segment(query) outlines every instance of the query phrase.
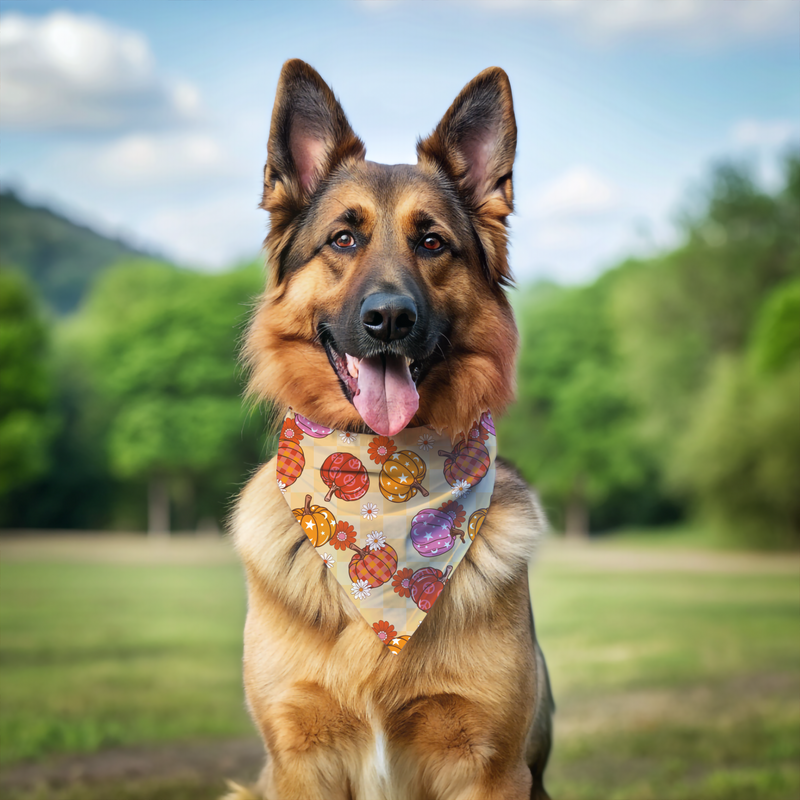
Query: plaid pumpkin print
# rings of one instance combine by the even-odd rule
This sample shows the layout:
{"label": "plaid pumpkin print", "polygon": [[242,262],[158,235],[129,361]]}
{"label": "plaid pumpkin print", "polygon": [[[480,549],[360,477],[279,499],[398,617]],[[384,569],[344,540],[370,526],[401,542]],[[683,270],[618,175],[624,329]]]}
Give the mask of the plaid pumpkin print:
{"label": "plaid pumpkin print", "polygon": [[277,472],[279,477],[283,482],[287,486],[294,483],[301,475],[305,466],[305,458],[303,450],[296,442],[289,440],[281,440],[279,444],[277,459]]}
{"label": "plaid pumpkin print", "polygon": [[451,486],[460,481],[465,482],[470,486],[474,486],[483,479],[491,464],[492,460],[489,452],[482,441],[468,439],[460,443],[453,452],[439,451],[439,456],[445,457],[444,474],[446,479]]}
{"label": "plaid pumpkin print", "polygon": [[352,581],[366,580],[371,587],[375,588],[388,582],[397,570],[397,554],[391,546],[385,545],[379,550],[372,550],[362,549],[352,543],[349,548],[357,552],[350,561],[349,572]]}

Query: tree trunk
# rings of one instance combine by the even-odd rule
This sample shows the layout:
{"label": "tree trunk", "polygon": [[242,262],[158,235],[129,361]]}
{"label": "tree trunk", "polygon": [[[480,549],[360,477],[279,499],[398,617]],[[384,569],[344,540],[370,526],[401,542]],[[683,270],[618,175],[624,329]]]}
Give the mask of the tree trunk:
{"label": "tree trunk", "polygon": [[589,536],[589,515],[588,508],[583,491],[583,483],[582,479],[577,479],[566,507],[565,533],[567,538],[575,540],[586,540]]}
{"label": "tree trunk", "polygon": [[148,490],[148,534],[152,537],[158,537],[169,536],[170,528],[170,504],[167,480],[162,476],[153,476],[150,480]]}

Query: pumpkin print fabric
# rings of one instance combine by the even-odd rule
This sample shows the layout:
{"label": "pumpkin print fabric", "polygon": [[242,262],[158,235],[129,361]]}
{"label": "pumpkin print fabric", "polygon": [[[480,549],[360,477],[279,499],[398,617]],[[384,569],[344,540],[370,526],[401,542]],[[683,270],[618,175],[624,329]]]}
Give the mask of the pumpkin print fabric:
{"label": "pumpkin print fabric", "polygon": [[470,430],[451,439],[426,427],[408,428],[391,437],[343,432],[324,427],[290,411],[283,425],[279,441],[276,479],[285,499],[309,541],[381,641],[397,656],[434,605],[479,531],[489,511],[495,476],[496,434],[490,413],[486,411]]}

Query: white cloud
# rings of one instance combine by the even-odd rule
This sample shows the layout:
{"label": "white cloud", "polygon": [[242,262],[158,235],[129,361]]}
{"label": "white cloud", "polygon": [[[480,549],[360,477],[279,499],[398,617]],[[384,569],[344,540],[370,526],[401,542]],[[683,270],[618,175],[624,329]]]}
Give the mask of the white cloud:
{"label": "white cloud", "polygon": [[43,17],[33,17],[14,12],[0,15],[0,56],[3,72],[0,84],[0,119],[5,127],[21,129],[116,129],[126,126],[146,127],[169,125],[197,116],[200,104],[198,90],[190,84],[169,79],[159,73],[146,39],[138,33],[116,27],[97,17],[57,11]]}
{"label": "white cloud", "polygon": [[240,260],[252,258],[261,248],[266,231],[266,213],[256,207],[252,197],[242,193],[193,204],[161,208],[134,226],[135,230],[158,244],[168,255],[179,263],[206,269],[220,269],[228,267]]}
{"label": "white cloud", "polygon": [[155,187],[179,183],[183,185],[206,181],[210,178],[225,177],[234,171],[233,162],[223,146],[213,137],[207,134],[181,132],[166,134],[134,134],[122,137],[93,152],[83,160],[82,168],[93,174],[94,180],[122,187],[129,186],[140,186]]}
{"label": "white cloud", "polygon": [[785,120],[768,120],[746,119],[738,122],[732,129],[731,136],[734,144],[744,147],[766,148],[768,149],[779,148],[785,145],[800,133],[800,127],[795,123]]}
{"label": "white cloud", "polygon": [[798,0],[601,0],[503,0],[483,0],[485,5],[554,19],[588,38],[600,41],[614,41],[627,38],[656,36],[701,45],[723,45],[733,42],[769,39],[797,29]]}
{"label": "white cloud", "polygon": [[614,185],[593,170],[584,166],[577,165],[570,168],[543,188],[537,197],[533,199],[532,208],[534,216],[559,219],[574,219],[598,217],[616,209],[619,205],[620,193]]}

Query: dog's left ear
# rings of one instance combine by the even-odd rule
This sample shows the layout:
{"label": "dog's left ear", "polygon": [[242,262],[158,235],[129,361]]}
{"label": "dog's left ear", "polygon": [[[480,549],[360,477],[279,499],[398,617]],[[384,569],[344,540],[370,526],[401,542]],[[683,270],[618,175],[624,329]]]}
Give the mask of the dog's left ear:
{"label": "dog's left ear", "polygon": [[483,71],[465,86],[430,136],[418,142],[417,151],[420,162],[429,161],[442,168],[455,185],[470,210],[475,228],[486,257],[486,266],[490,279],[503,284],[510,282],[507,254],[506,218],[513,210],[512,171],[516,148],[516,127],[510,83],[505,72],[496,66]]}

